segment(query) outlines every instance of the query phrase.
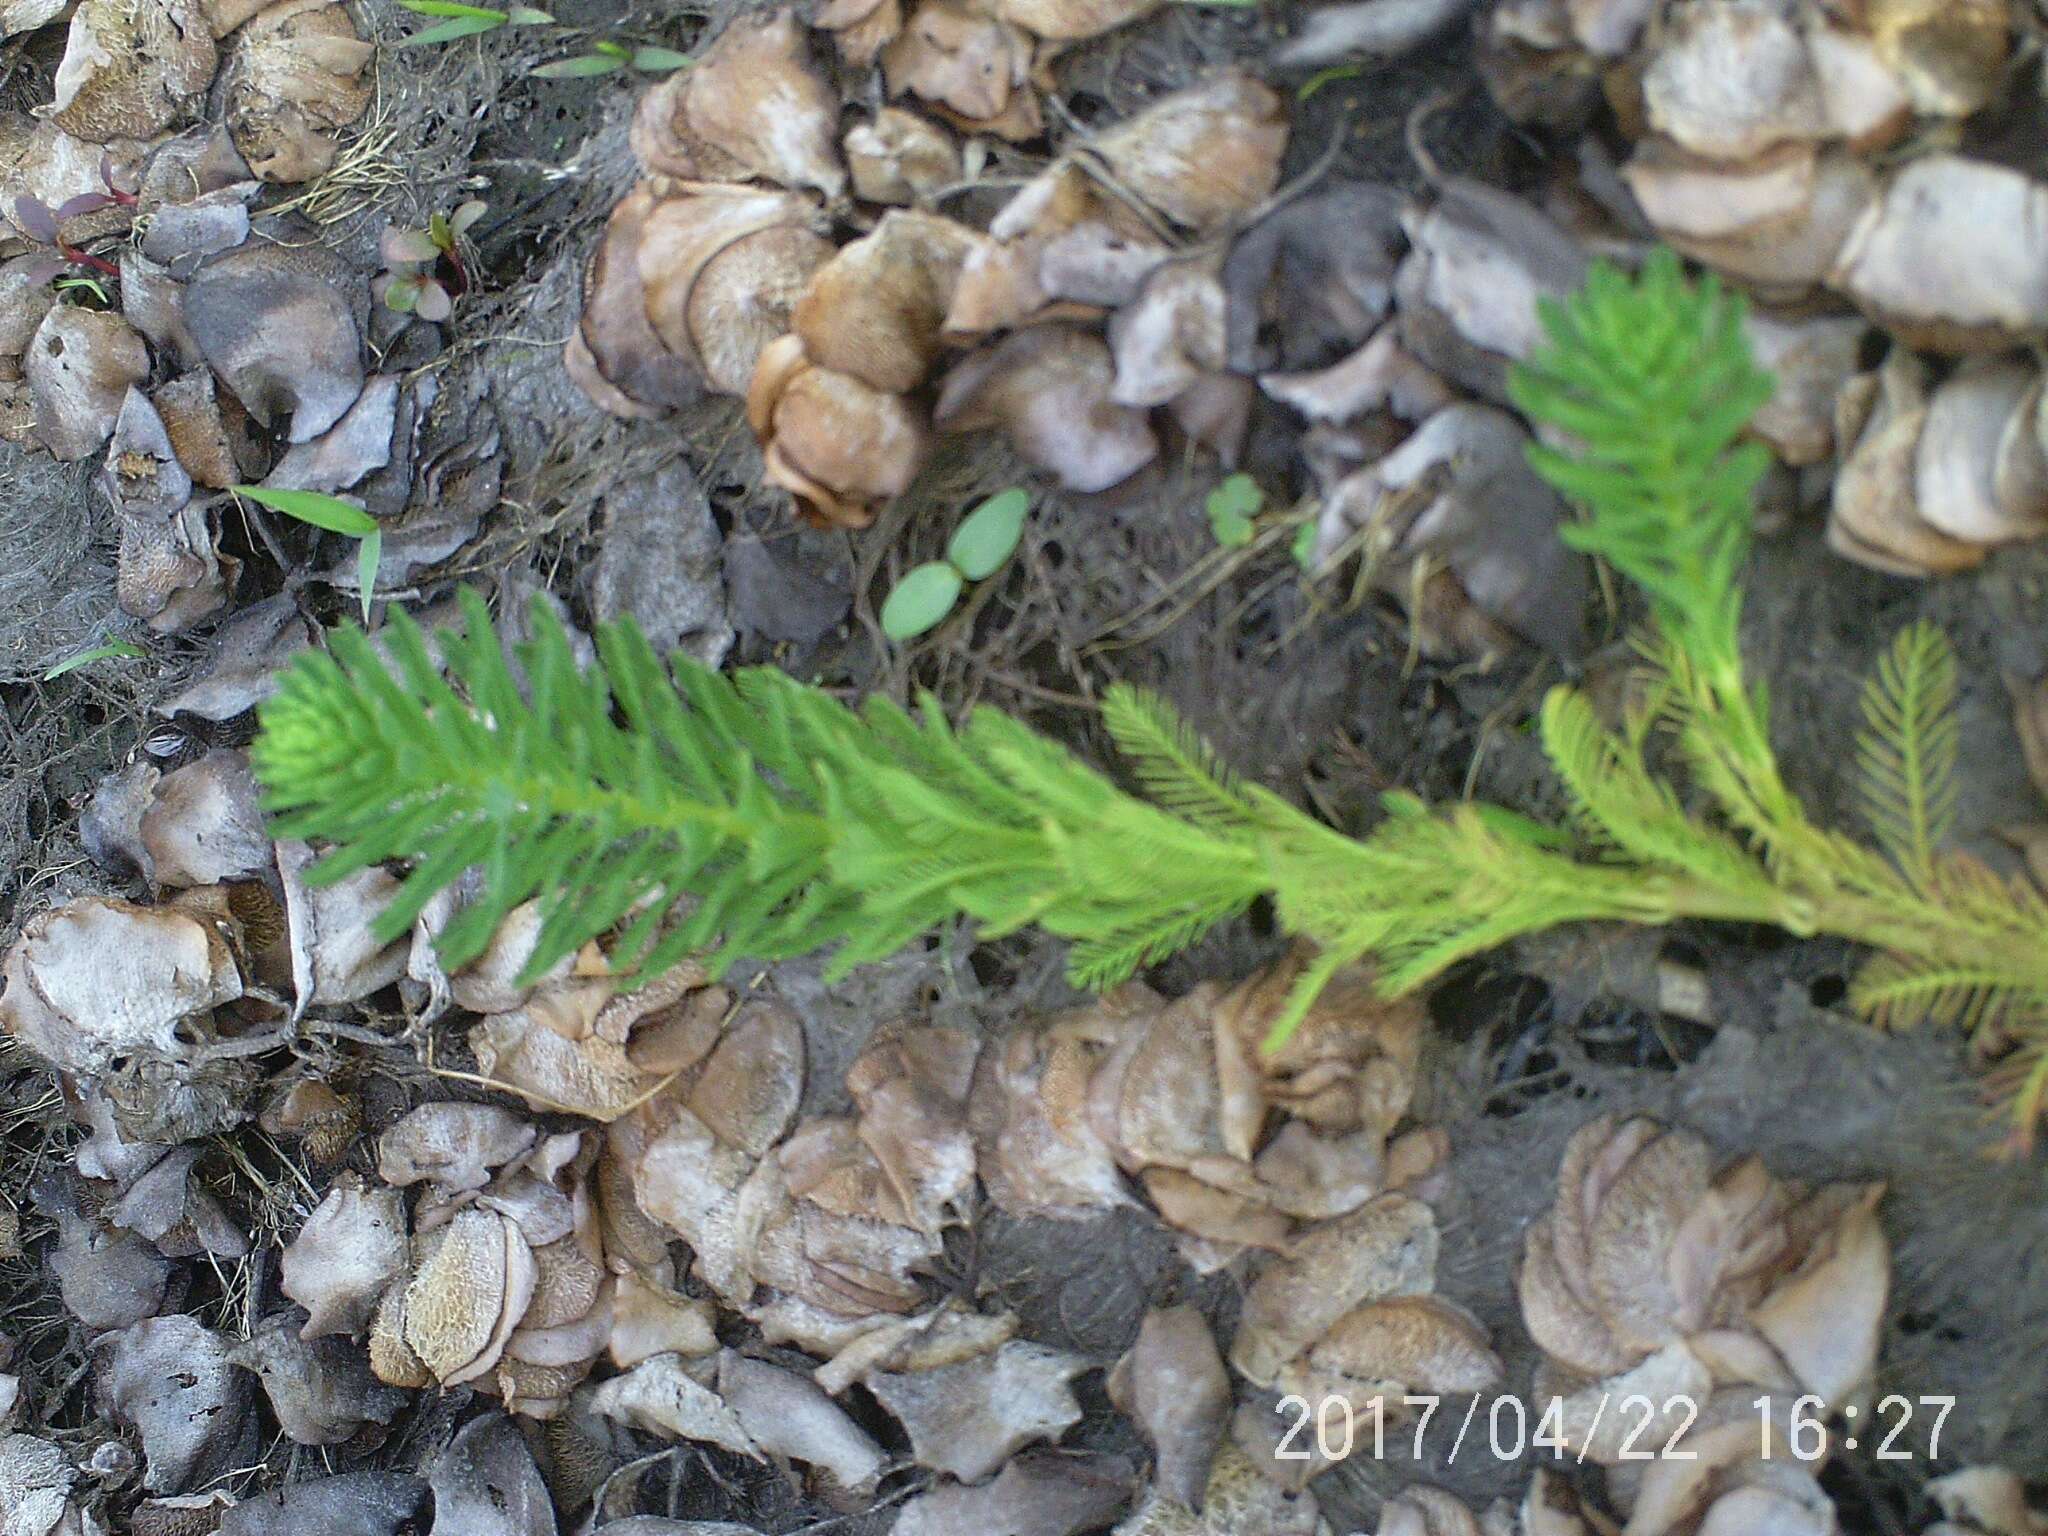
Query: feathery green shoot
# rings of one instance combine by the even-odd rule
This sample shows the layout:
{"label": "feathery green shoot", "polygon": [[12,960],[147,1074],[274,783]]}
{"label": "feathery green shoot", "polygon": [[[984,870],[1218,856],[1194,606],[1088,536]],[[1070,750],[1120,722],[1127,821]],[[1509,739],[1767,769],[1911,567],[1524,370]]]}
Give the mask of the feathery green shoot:
{"label": "feathery green shoot", "polygon": [[[648,975],[688,953],[712,951],[716,967],[833,947],[834,972],[884,956],[937,925],[966,915],[989,937],[1035,924],[1070,941],[1073,979],[1103,988],[1180,949],[1261,897],[1318,949],[1274,1031],[1284,1039],[1332,974],[1368,957],[1388,993],[1420,987],[1461,960],[1569,921],[1737,920],[1847,937],[1875,949],[1850,999],[1881,1024],[1936,1018],[2012,1045],[1993,1078],[2025,1139],[2048,1098],[2048,900],[1942,846],[1953,812],[1955,658],[1937,629],[1920,625],[1901,636],[1868,688],[1859,754],[1876,847],[1815,825],[1778,770],[1764,691],[1745,677],[1738,643],[1742,576],[1763,452],[1743,434],[1773,385],[1752,361],[1740,300],[1659,253],[1634,280],[1601,266],[1581,294],[1543,310],[1549,345],[1512,377],[1516,403],[1573,446],[1535,449],[1536,467],[1587,513],[1566,537],[1612,564],[1649,598],[1647,703],[1612,725],[1574,688],[1554,688],[1539,714],[1540,737],[1574,807],[1568,829],[1478,803],[1436,809],[1397,793],[1368,837],[1348,838],[1224,768],[1162,702],[1125,687],[1110,691],[1104,715],[1139,795],[1002,713],[982,708],[955,729],[929,697],[915,715],[880,699],[855,711],[771,668],[721,676],[681,657],[664,663],[629,625],[601,629],[596,665],[580,671],[564,633],[543,611],[515,672],[479,598],[465,594],[463,628],[441,635],[438,661],[412,623],[395,615],[376,644],[350,630],[295,663],[264,710],[253,760],[281,834],[332,844],[316,878],[397,860],[411,868],[377,932],[396,938],[438,892],[475,870],[482,886],[439,941],[451,969],[478,955],[512,907],[537,899],[545,916],[530,975],[604,934],[617,966]],[[1699,794],[1687,797],[1648,758],[1657,733],[1671,736]]]}

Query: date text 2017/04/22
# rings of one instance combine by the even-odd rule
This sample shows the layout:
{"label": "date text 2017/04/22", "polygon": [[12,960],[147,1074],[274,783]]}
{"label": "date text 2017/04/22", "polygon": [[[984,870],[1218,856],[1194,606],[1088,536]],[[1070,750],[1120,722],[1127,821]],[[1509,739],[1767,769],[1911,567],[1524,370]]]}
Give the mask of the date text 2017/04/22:
{"label": "date text 2017/04/22", "polygon": [[[1456,1428],[1445,1462],[1451,1464],[1470,1441],[1474,1452],[1510,1462],[1531,1453],[1585,1463],[1608,1423],[1607,1449],[1592,1459],[1605,1462],[1696,1459],[1684,1442],[1703,1414],[1700,1401],[1680,1394],[1659,1401],[1647,1395],[1580,1394],[1571,1398],[1550,1397],[1532,1420],[1529,1404],[1511,1395],[1490,1400],[1480,1426],[1481,1399],[1472,1398]],[[1951,1396],[1884,1396],[1864,1421],[1865,1441],[1857,1436],[1860,1407],[1848,1404],[1831,1416],[1824,1399],[1812,1394],[1794,1397],[1763,1395],[1753,1398],[1761,1457],[1819,1462],[1835,1447],[1852,1451],[1867,1443],[1879,1461],[1937,1457],[1941,1429],[1956,1400]],[[1276,1460],[1342,1460],[1369,1447],[1374,1459],[1385,1459],[1388,1443],[1407,1443],[1414,1460],[1424,1460],[1426,1436],[1451,1425],[1451,1416],[1437,1417],[1443,1399],[1432,1394],[1370,1399],[1360,1411],[1344,1396],[1330,1396],[1316,1403],[1298,1395],[1281,1398],[1276,1411],[1293,1419],[1274,1451]],[[1907,1436],[1918,1413],[1926,1427],[1925,1446]],[[1722,1423],[1727,1421],[1727,1406],[1717,1403]]]}

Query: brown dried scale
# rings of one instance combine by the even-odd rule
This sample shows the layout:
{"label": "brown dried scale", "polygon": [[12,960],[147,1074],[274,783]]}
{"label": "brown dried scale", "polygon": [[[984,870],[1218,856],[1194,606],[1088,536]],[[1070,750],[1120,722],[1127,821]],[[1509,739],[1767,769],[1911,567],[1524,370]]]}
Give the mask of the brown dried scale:
{"label": "brown dried scale", "polygon": [[689,361],[708,390],[745,396],[763,348],[789,328],[790,309],[812,273],[832,255],[832,247],[814,231],[815,213],[810,202],[786,192],[714,187],[659,200],[645,215],[634,250],[647,320],[665,348]]}
{"label": "brown dried scale", "polygon": [[922,406],[907,397],[872,388],[851,375],[821,367],[808,356],[801,339],[791,333],[764,347],[747,394],[747,420],[762,448],[766,479],[793,496],[799,515],[817,527],[864,528],[873,521],[880,507],[909,489],[926,458],[929,429]]}
{"label": "brown dried scale", "polygon": [[0,993],[0,1025],[18,1042],[57,1067],[89,1075],[104,1072],[115,1057],[142,1052],[177,1061],[191,1054],[181,1026],[207,1036],[210,1012],[243,996],[243,981],[221,926],[193,912],[171,907],[143,907],[115,898],[84,898],[30,918],[5,958],[5,991]]}
{"label": "brown dried scale", "polygon": [[329,169],[338,155],[340,134],[362,117],[371,103],[373,43],[360,38],[345,6],[334,0],[273,0],[236,32],[222,75],[227,128],[253,173],[265,182],[287,184],[311,180]]}
{"label": "brown dried scale", "polygon": [[806,36],[789,9],[733,19],[690,70],[676,72],[649,91],[640,104],[633,127],[634,152],[651,172],[691,181],[737,181],[756,178],[837,197],[846,187],[846,174],[837,153],[838,99],[809,58]]}
{"label": "brown dried scale", "polygon": [[962,152],[947,132],[916,113],[895,107],[882,107],[870,122],[857,123],[846,130],[841,144],[855,196],[864,202],[900,206],[917,205],[964,179]]}
{"label": "brown dried scale", "polygon": [[214,76],[217,60],[213,34],[194,0],[84,0],[72,14],[65,52],[53,80],[54,99],[41,113],[64,131],[94,144],[105,144],[117,138],[149,139],[193,116]]}
{"label": "brown dried scale", "polygon": [[941,384],[933,421],[942,432],[1002,429],[1024,460],[1054,475],[1065,489],[1081,492],[1103,491],[1129,478],[1158,455],[1158,440],[1144,412],[1114,401],[1115,367],[1109,348],[1098,336],[1071,327],[1041,324],[967,356],[950,370]]}
{"label": "brown dried scale", "polygon": [[343,1173],[282,1253],[281,1291],[309,1311],[301,1335],[309,1340],[332,1334],[356,1334],[366,1328],[387,1288],[407,1271],[410,1248],[403,1200],[396,1189]]}
{"label": "brown dried scale", "polygon": [[1194,1307],[1183,1305],[1146,1312],[1135,1343],[1110,1374],[1106,1385],[1113,1403],[1136,1422],[1154,1449],[1158,1487],[1193,1508],[1199,1508],[1231,1412],[1231,1383],[1206,1320]]}
{"label": "brown dried scale", "polygon": [[913,1453],[920,1465],[975,1483],[992,1475],[1020,1448],[1042,1438],[1056,1438],[1082,1417],[1069,1383],[1088,1366],[1085,1359],[1019,1340],[975,1360],[912,1375],[876,1374],[867,1377],[868,1388],[910,1435]]}
{"label": "brown dried scale", "polygon": [[2048,530],[2048,417],[2043,417],[2043,376],[2033,365],[2009,359],[1973,358],[1936,385],[1926,363],[1897,348],[1878,370],[1850,378],[1837,399],[1835,430],[1842,458],[1832,491],[1828,535],[1832,548],[1862,563],[1900,575],[1935,575],[1976,566],[2000,545],[2032,538]]}
{"label": "brown dried scale", "polygon": [[[1713,1379],[1816,1394],[1827,1403],[1841,1402],[1863,1388],[1874,1368],[1879,1326],[1889,1288],[1889,1250],[1874,1210],[1883,1186],[1843,1184],[1811,1190],[1777,1180],[1753,1157],[1715,1174],[1711,1154],[1698,1138],[1645,1121],[1602,1118],[1581,1129],[1568,1144],[1559,1178],[1560,1202],[1527,1232],[1520,1282],[1524,1321],[1549,1360],[1562,1394],[1584,1398],[1622,1382],[1672,1385],[1675,1394]],[[1616,1438],[1606,1430],[1586,1448],[1595,1460],[1612,1460]],[[1581,1428],[1568,1402],[1566,1435]]]}
{"label": "brown dried scale", "polygon": [[1355,538],[1365,546],[1378,583],[1407,608],[1417,642],[1425,654],[1489,660],[1529,643],[1560,654],[1575,654],[1584,646],[1584,604],[1590,584],[1589,567],[1556,536],[1568,512],[1562,499],[1527,466],[1528,435],[1516,419],[1491,407],[1461,401],[1434,412],[1394,450],[1328,485],[1317,546],[1327,556]]}

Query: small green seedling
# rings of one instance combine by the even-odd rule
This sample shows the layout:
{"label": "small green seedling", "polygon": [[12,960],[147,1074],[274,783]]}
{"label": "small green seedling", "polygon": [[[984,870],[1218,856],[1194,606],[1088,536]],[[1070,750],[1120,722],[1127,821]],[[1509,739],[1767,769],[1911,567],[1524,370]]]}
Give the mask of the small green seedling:
{"label": "small green seedling", "polygon": [[322,493],[237,484],[231,491],[292,519],[359,540],[357,568],[361,609],[365,625],[369,624],[376,578],[381,558],[381,526],[361,505]]}
{"label": "small green seedling", "polygon": [[1303,571],[1314,571],[1318,538],[1318,525],[1315,518],[1309,517],[1300,524],[1290,547],[1290,553],[1297,564]]}
{"label": "small green seedling", "polygon": [[967,583],[984,580],[997,572],[1016,550],[1029,508],[1029,494],[1020,487],[1009,488],[986,501],[958,525],[948,545],[946,558],[916,566],[898,582],[885,602],[881,616],[882,631],[892,640],[908,640],[931,630],[953,611]]}
{"label": "small green seedling", "polygon": [[1264,506],[1264,493],[1252,477],[1242,472],[1230,475],[1209,493],[1205,506],[1211,529],[1219,545],[1234,548],[1250,543],[1254,535],[1253,520]]}
{"label": "small green seedling", "polygon": [[95,307],[84,303],[87,298],[98,301],[96,307],[100,309],[112,309],[113,302],[106,287],[98,278],[86,276],[58,277],[53,286],[60,298],[89,307]]}
{"label": "small green seedling", "polygon": [[554,79],[588,78],[607,75],[628,69],[647,74],[665,74],[689,65],[693,61],[690,55],[671,49],[650,45],[631,46],[611,40],[600,40],[592,44],[588,52],[541,66],[532,72],[538,77]]}
{"label": "small green seedling", "polygon": [[127,641],[114,641],[83,651],[60,662],[42,675],[42,680],[46,682],[102,660],[117,658],[139,659],[147,654],[139,647]]}
{"label": "small green seedling", "polygon": [[470,291],[470,273],[463,255],[464,235],[487,210],[487,203],[473,199],[458,206],[451,215],[433,214],[426,229],[387,227],[379,246],[387,269],[372,282],[373,295],[394,312],[414,314],[425,320],[437,322],[450,318],[456,299]]}
{"label": "small green seedling", "polygon": [[432,46],[451,42],[504,28],[551,24],[554,19],[551,14],[531,7],[519,6],[501,9],[459,3],[455,0],[398,0],[402,8],[420,16],[442,19],[439,23],[407,37],[400,45],[406,47]]}
{"label": "small green seedling", "polygon": [[1344,80],[1357,78],[1365,73],[1364,64],[1351,63],[1327,67],[1310,76],[1297,90],[1297,101],[1306,102],[1328,85]]}

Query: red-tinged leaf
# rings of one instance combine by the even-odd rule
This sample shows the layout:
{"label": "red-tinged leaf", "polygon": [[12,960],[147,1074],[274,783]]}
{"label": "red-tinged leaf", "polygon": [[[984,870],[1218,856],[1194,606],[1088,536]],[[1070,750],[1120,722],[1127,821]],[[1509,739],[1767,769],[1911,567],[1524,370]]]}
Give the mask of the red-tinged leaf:
{"label": "red-tinged leaf", "polygon": [[102,183],[115,200],[124,203],[132,201],[139,192],[141,180],[141,166],[133,162],[117,162],[109,152],[103,152],[99,170]]}
{"label": "red-tinged leaf", "polygon": [[75,196],[58,205],[52,212],[55,221],[61,222],[115,205],[115,199],[108,193],[87,193]]}
{"label": "red-tinged leaf", "polygon": [[453,301],[446,289],[437,282],[429,280],[420,289],[414,310],[420,318],[434,322],[446,321],[452,313]]}
{"label": "red-tinged leaf", "polygon": [[16,198],[13,207],[14,224],[30,239],[45,244],[56,244],[59,238],[56,218],[47,205],[33,195],[23,195]]}
{"label": "red-tinged leaf", "polygon": [[386,229],[380,241],[381,254],[386,262],[396,265],[416,265],[430,263],[438,259],[440,252],[427,231],[393,226]]}

